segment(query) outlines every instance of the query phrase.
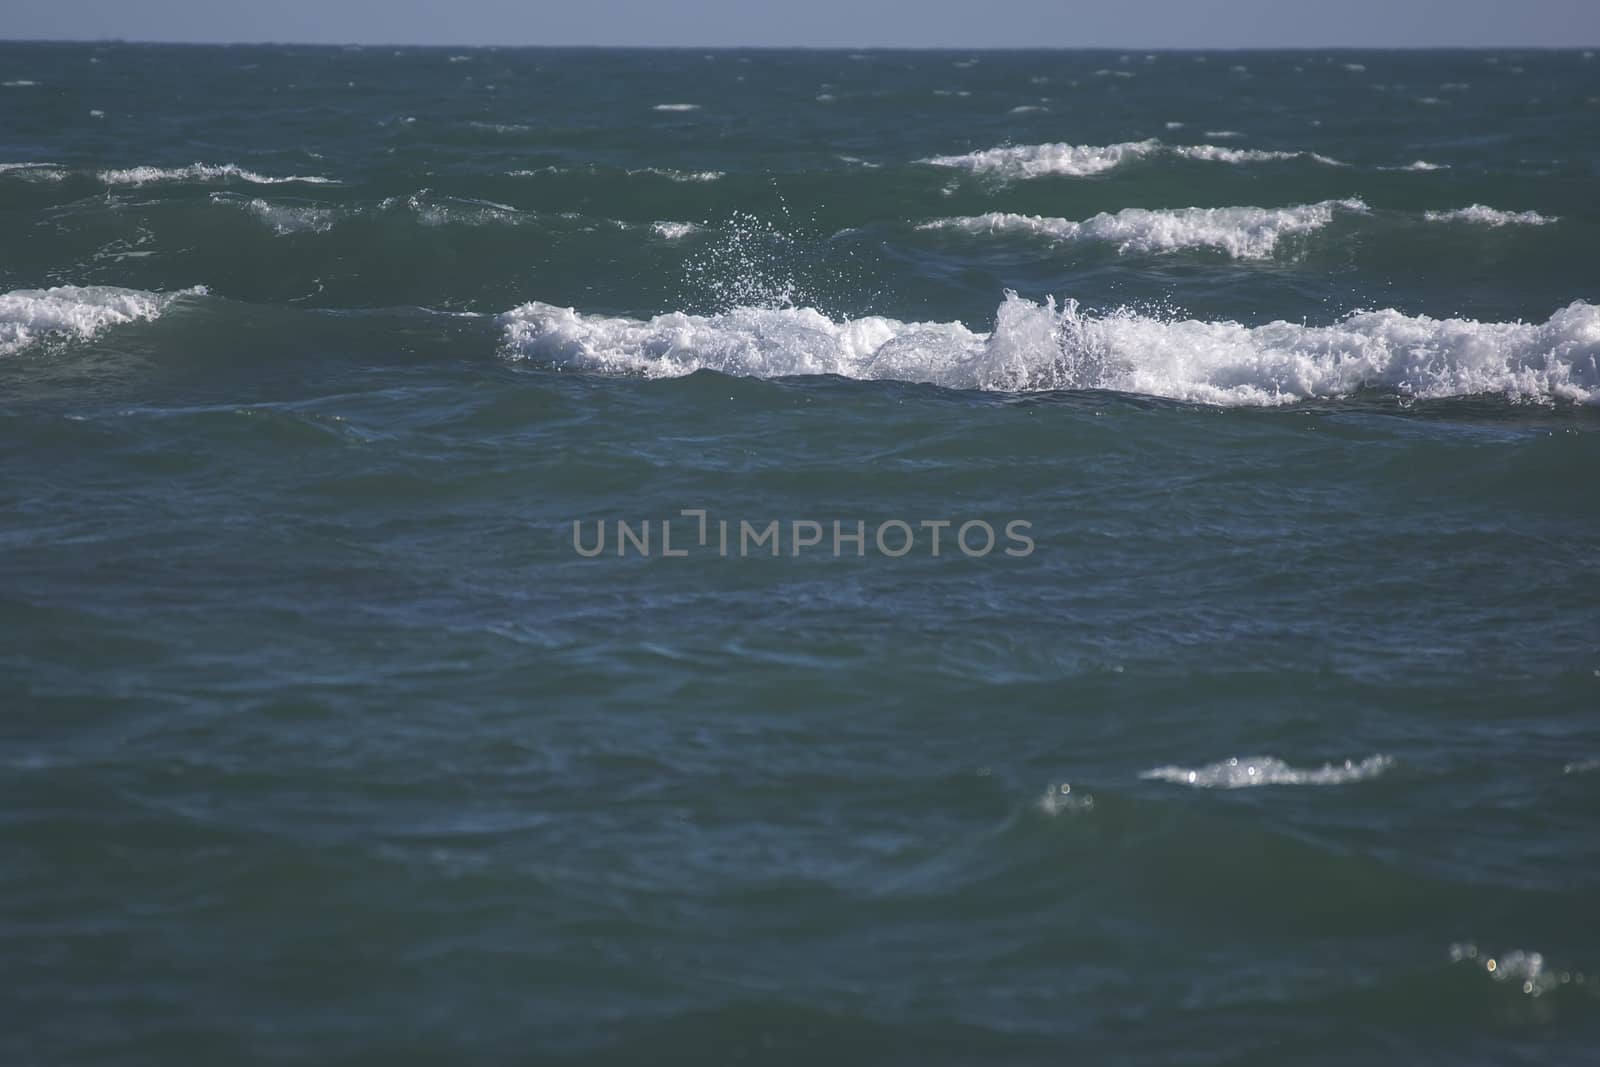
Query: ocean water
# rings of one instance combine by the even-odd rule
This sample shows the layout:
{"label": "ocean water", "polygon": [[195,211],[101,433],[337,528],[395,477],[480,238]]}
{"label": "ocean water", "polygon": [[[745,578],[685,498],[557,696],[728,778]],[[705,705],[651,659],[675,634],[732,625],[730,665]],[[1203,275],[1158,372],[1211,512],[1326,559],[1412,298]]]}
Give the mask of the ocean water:
{"label": "ocean water", "polygon": [[0,939],[5,1063],[1455,1063],[1581,1062],[1600,1042],[1600,64],[1590,52],[899,53],[132,46],[0,44]]}

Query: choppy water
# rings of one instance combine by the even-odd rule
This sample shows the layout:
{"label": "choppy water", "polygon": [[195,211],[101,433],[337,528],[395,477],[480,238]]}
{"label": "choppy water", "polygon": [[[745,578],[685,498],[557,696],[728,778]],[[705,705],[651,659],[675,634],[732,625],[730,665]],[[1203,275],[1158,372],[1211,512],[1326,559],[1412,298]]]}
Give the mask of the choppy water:
{"label": "choppy water", "polygon": [[[0,947],[12,1021],[0,1034],[7,1063],[662,1061],[703,1062],[1573,1062],[1600,1043],[1600,489],[1600,64],[1589,53],[796,53],[3,46],[0,51]],[[616,554],[616,520],[653,528],[652,552]],[[780,555],[738,542],[777,519]]]}

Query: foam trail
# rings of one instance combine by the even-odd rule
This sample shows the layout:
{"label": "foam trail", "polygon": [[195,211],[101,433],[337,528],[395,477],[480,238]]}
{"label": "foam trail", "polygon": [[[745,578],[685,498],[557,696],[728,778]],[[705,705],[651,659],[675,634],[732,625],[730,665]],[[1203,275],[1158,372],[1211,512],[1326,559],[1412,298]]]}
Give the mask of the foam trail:
{"label": "foam trail", "polygon": [[270,177],[245,169],[234,163],[210,164],[197,162],[183,167],[169,168],[146,166],[100,171],[97,177],[108,185],[140,185],[164,182],[204,182],[225,181],[231,179],[254,184],[304,183],[309,184],[335,184],[334,179],[318,176],[300,176]]}
{"label": "foam trail", "polygon": [[1380,754],[1358,761],[1345,760],[1342,764],[1325,764],[1319,768],[1295,768],[1282,760],[1268,756],[1231,758],[1199,768],[1165,766],[1142,772],[1140,779],[1164,781],[1199,788],[1221,788],[1228,789],[1272,785],[1337,785],[1360,781],[1380,775],[1393,764],[1393,758]]}
{"label": "foam trail", "polygon": [[42,290],[17,290],[0,295],[0,355],[11,355],[51,335],[88,339],[109,328],[134,322],[155,320],[179,295],[205,293],[203,286],[170,294],[106,286],[64,286]]}
{"label": "foam trail", "polygon": [[1474,204],[1464,208],[1446,211],[1429,211],[1424,214],[1425,220],[1437,222],[1462,222],[1496,228],[1512,225],[1542,226],[1558,222],[1560,218],[1541,215],[1535,211],[1514,212],[1497,209],[1480,204]]}
{"label": "foam trail", "polygon": [[1310,326],[1280,321],[1252,327],[1233,322],[1158,318],[1123,311],[1096,318],[1082,313],[1075,302],[1037,304],[1007,292],[990,333],[975,332],[959,322],[908,323],[878,316],[834,321],[813,308],[745,307],[709,316],[673,312],[647,320],[595,315],[535,302],[502,314],[503,354],[600,372],[672,377],[704,369],[760,378],[822,374],[931,383],[947,387],[1016,391],[1094,388],[1211,404],[1266,406],[1345,396],[1368,387],[1423,399],[1495,393],[1514,399],[1600,403],[1600,307],[1577,300],[1542,323],[1496,323],[1405,315],[1395,310],[1354,313],[1328,326]]}
{"label": "foam trail", "polygon": [[1135,161],[1163,154],[1186,159],[1238,165],[1285,160],[1308,159],[1328,166],[1347,166],[1340,161],[1313,152],[1229,148],[1209,144],[1169,146],[1156,139],[1099,146],[1056,143],[997,147],[958,155],[933,156],[919,161],[929,165],[962,169],[1009,179],[1029,179],[1047,176],[1091,177]]}
{"label": "foam trail", "polygon": [[1328,166],[1348,166],[1343,162],[1314,152],[1231,148],[1206,144],[1173,147],[1169,150],[1180,158],[1237,165],[1253,163],[1294,160],[1304,158]]}
{"label": "foam trail", "polygon": [[1251,206],[1154,210],[1138,208],[1125,209],[1114,214],[1103,213],[1082,221],[1007,213],[941,219],[921,225],[919,229],[952,229],[975,234],[1014,232],[1035,235],[1061,241],[1096,241],[1115,244],[1121,253],[1168,253],[1188,249],[1213,248],[1237,259],[1263,259],[1272,256],[1282,238],[1318,231],[1331,223],[1337,211],[1365,213],[1370,209],[1361,200],[1349,199],[1272,209]]}

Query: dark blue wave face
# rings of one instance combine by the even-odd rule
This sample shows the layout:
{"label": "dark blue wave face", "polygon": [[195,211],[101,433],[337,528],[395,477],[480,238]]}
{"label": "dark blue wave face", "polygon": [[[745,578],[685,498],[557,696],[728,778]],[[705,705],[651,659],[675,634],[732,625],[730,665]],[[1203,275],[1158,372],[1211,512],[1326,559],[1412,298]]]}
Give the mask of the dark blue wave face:
{"label": "dark blue wave face", "polygon": [[363,49],[0,44],[0,910],[15,1024],[0,1033],[0,1059],[20,1063],[579,1061],[933,1062],[1576,1061],[1599,1043],[1600,579],[1600,267],[1600,62],[1586,52],[1013,53]]}

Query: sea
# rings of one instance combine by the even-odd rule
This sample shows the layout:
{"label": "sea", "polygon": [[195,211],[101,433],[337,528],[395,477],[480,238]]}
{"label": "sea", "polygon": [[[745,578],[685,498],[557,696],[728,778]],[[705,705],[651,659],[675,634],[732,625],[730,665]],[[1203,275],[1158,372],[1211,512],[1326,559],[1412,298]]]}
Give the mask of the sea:
{"label": "sea", "polygon": [[1600,1036],[1600,71],[1593,51],[822,51],[137,45],[0,43],[0,1060],[13,1066],[202,1064],[1513,1064],[1593,1062]]}

